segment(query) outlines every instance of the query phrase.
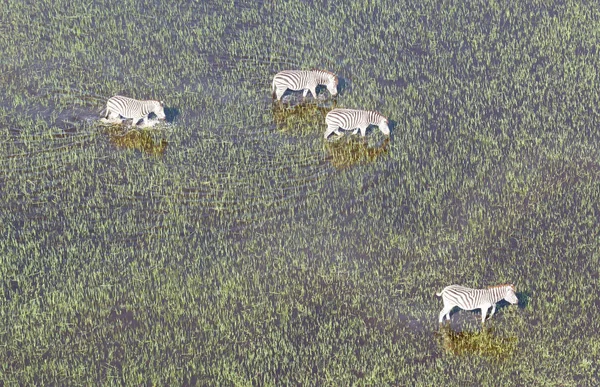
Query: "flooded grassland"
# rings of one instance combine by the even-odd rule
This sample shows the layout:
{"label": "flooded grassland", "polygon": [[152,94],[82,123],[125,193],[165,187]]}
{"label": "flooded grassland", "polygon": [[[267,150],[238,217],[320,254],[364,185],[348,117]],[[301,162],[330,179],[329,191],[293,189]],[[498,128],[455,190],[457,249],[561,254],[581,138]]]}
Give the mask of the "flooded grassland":
{"label": "flooded grassland", "polygon": [[[9,0],[3,5],[0,48],[0,341],[0,377],[5,384],[250,385],[512,385],[597,385],[600,350],[599,234],[600,164],[598,54],[599,4],[570,1],[451,2],[351,1],[343,5],[328,1],[115,1],[86,3]],[[503,304],[481,330],[478,312],[455,312],[450,327],[437,329],[442,302],[434,293],[453,283],[476,287],[514,282],[520,305]],[[128,131],[98,123],[106,98],[116,94],[166,101],[167,123]],[[331,70],[340,76],[339,95],[334,101],[323,87],[317,99],[290,92],[279,105],[271,100],[271,79],[276,72],[290,68]],[[364,140],[356,135],[326,142],[324,116],[335,106],[379,111],[391,120],[392,136],[386,139],[375,127]]]}

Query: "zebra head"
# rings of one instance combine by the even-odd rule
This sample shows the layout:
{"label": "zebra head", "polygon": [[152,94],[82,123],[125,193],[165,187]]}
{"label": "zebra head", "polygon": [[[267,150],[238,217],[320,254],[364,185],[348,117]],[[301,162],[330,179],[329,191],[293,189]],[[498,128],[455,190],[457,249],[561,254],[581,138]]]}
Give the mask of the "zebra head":
{"label": "zebra head", "polygon": [[165,120],[166,118],[166,116],[164,110],[164,102],[162,101],[154,101],[154,108],[153,113],[156,114],[157,118],[160,120]]}
{"label": "zebra head", "polygon": [[327,85],[326,85],[328,90],[332,96],[336,96],[338,93],[337,89],[338,83],[338,78],[336,75],[332,74],[328,74],[328,80]]}
{"label": "zebra head", "polygon": [[506,292],[504,298],[505,300],[512,304],[518,304],[519,301],[517,296],[516,295],[516,290],[515,286],[511,284],[512,285],[507,285],[506,290]]}
{"label": "zebra head", "polygon": [[381,120],[378,124],[380,130],[384,135],[389,136],[390,134],[389,123],[388,119],[382,116],[381,115]]}

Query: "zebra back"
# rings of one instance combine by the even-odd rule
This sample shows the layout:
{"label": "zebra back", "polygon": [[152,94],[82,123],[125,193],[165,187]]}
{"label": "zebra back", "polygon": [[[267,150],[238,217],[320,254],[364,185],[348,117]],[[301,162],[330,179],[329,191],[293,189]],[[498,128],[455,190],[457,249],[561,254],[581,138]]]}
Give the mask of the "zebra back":
{"label": "zebra back", "polygon": [[326,120],[328,116],[330,121],[334,121],[342,126],[346,128],[350,128],[362,123],[367,124],[372,124],[376,125],[383,121],[387,124],[387,118],[380,113],[376,111],[361,110],[351,109],[337,108],[332,110],[326,115]]}
{"label": "zebra back", "polygon": [[277,85],[286,87],[295,90],[303,89],[308,85],[312,83],[319,84],[323,84],[328,85],[332,79],[334,85],[332,86],[337,87],[338,82],[338,78],[334,73],[324,70],[312,69],[314,70],[284,70],[279,72],[273,77],[272,90],[275,91]]}
{"label": "zebra back", "polygon": [[475,289],[457,285],[451,285],[444,288],[440,293],[435,294],[443,297],[445,303],[448,302],[456,305],[463,309],[475,309],[487,302],[494,304],[505,298],[510,290],[514,295],[514,285],[504,284],[487,287],[486,289]]}
{"label": "zebra back", "polygon": [[458,306],[462,309],[469,310],[476,309],[478,305],[482,303],[482,298],[486,298],[487,289],[475,289],[457,285],[451,285],[444,288],[439,294],[443,299],[445,305],[450,304]]}

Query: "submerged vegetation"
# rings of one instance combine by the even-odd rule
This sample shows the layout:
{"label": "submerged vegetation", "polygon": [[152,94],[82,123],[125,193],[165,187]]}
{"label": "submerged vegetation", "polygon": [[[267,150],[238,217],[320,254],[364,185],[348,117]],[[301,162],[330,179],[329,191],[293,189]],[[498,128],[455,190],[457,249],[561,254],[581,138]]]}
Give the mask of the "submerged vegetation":
{"label": "submerged vegetation", "polygon": [[323,130],[323,123],[328,112],[335,107],[335,101],[331,107],[321,106],[313,102],[302,102],[294,104],[286,104],[276,101],[272,107],[273,120],[280,131],[284,132],[288,132],[293,135],[305,135],[318,136]]}
{"label": "submerged vegetation", "polygon": [[109,136],[111,143],[124,148],[136,149],[152,155],[158,155],[163,154],[168,144],[166,140],[162,138],[159,140],[155,139],[151,131],[148,130],[132,128],[128,130],[120,125],[114,125],[104,130]]}
{"label": "submerged vegetation", "polygon": [[359,163],[373,162],[383,155],[387,154],[389,149],[390,141],[389,137],[384,139],[381,143],[373,146],[368,143],[364,138],[360,139],[359,135],[350,137],[350,136],[343,137],[334,142],[327,142],[326,147],[330,154],[331,163],[337,168],[344,168],[352,166]]}
{"label": "submerged vegetation", "polygon": [[446,325],[440,329],[440,336],[443,348],[449,353],[455,355],[471,355],[488,357],[496,359],[501,359],[508,360],[518,344],[516,337],[506,338],[496,336],[491,329],[483,329],[471,332],[463,331],[458,332]]}
{"label": "submerged vegetation", "polygon": [[[0,376],[2,384],[97,385],[599,385],[600,327],[600,203],[600,91],[597,73],[600,7],[596,2],[563,1],[350,1],[343,4],[324,0],[257,2],[211,0],[184,2],[144,1],[94,2],[7,0],[2,4],[0,80]],[[270,94],[273,74],[287,68],[321,68],[337,73],[343,83],[334,106],[379,111],[395,123],[388,141],[376,130],[365,139],[350,135],[325,143],[323,117],[334,104],[327,91],[305,101],[297,93],[275,107]],[[438,331],[437,317],[442,305],[435,293],[451,283],[480,288],[499,283],[514,283],[523,296],[518,307],[498,308],[486,333],[469,313],[458,313],[450,331]],[[114,94],[166,101],[168,127],[112,132],[98,124],[99,112]]]}

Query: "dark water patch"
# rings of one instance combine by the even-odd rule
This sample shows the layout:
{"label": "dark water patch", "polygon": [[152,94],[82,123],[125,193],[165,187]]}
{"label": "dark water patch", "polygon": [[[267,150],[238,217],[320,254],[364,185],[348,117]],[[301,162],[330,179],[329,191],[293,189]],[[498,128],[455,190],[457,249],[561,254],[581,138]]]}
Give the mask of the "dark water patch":
{"label": "dark water patch", "polygon": [[133,312],[123,307],[118,303],[111,311],[108,317],[108,322],[113,325],[114,325],[116,329],[122,330],[129,329],[134,329],[140,326],[139,321],[135,317]]}
{"label": "dark water patch", "polygon": [[165,107],[164,110],[166,118],[165,121],[169,123],[173,123],[181,113],[180,114],[180,109],[176,107]]}
{"label": "dark water patch", "polygon": [[[79,148],[83,148],[88,144],[93,141],[93,133],[84,133],[86,134],[66,137],[59,134],[51,134],[51,138],[63,138],[70,141],[68,142],[62,141],[51,146],[47,146],[47,138],[36,139],[29,137],[25,140],[16,143],[14,148],[11,149],[10,152],[3,156],[0,160],[5,160],[14,158],[21,159],[37,156],[45,157],[49,161],[53,160],[56,157],[55,154],[66,152]],[[23,169],[28,169],[27,164],[23,164]]]}
{"label": "dark water patch", "polygon": [[[546,380],[573,381],[572,375],[591,375],[598,368],[586,361],[597,335],[597,257],[598,170],[593,61],[581,57],[582,47],[593,46],[597,9],[583,7],[547,12],[537,4],[428,4],[300,2],[207,1],[165,4],[157,0],[136,3],[92,4],[92,18],[66,2],[32,2],[33,12],[15,0],[8,0],[9,30],[21,33],[0,63],[5,93],[0,96],[0,124],[7,136],[0,144],[1,234],[6,300],[5,379],[12,384],[106,384],[107,380],[150,385],[199,384],[352,384],[405,385],[420,379],[424,385],[457,384],[543,384]],[[425,296],[432,285],[454,280],[495,283],[501,278],[512,279],[525,289],[519,308],[502,308],[487,324],[494,328],[510,322],[520,348],[510,366],[477,368],[511,337],[495,329],[491,340],[479,338],[480,314],[461,311],[452,317],[466,335],[449,335],[448,353],[432,336],[439,309]],[[339,105],[378,109],[404,125],[393,129],[391,141],[372,130],[365,142],[348,135],[337,143],[323,141],[328,92],[321,101],[292,92],[284,109],[272,109],[270,87],[274,73],[286,68],[333,70],[341,76]],[[95,125],[96,115],[112,93],[157,97],[174,107],[175,130],[117,133],[128,151]],[[65,309],[78,310],[83,332],[77,338]],[[25,277],[30,266],[40,270],[31,290]],[[132,281],[136,268],[151,269]],[[89,353],[102,368],[89,367]],[[346,253],[346,262],[331,258]],[[62,293],[74,298],[55,301]],[[544,328],[537,337],[531,327]],[[581,383],[594,384],[592,375]]]}
{"label": "dark water patch", "polygon": [[343,76],[338,75],[338,85],[337,87],[338,95],[340,98],[345,96],[346,94],[350,95],[353,91],[353,83],[350,79]]}
{"label": "dark water patch", "polygon": [[[529,291],[526,291],[522,292],[517,292],[516,294],[519,301],[518,304],[519,309],[523,309],[527,308],[531,301],[532,297],[532,293]],[[504,307],[507,305],[501,305]]]}

